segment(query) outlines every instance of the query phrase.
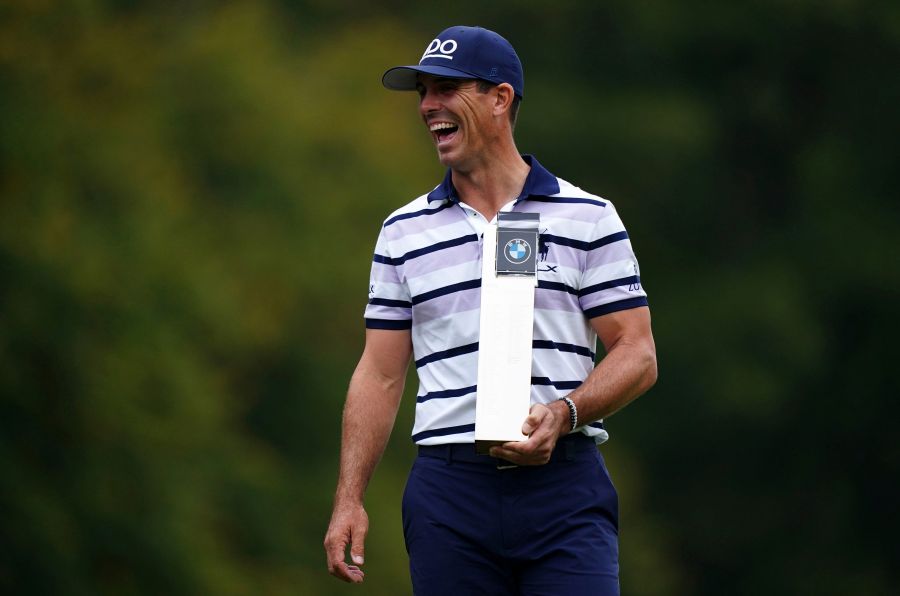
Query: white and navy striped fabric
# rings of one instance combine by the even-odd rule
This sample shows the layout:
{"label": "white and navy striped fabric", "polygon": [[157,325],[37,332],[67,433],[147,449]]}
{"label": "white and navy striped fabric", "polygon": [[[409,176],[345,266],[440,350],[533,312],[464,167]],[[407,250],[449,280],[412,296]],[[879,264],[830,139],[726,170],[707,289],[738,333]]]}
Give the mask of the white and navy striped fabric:
{"label": "white and navy striped fabric", "polygon": [[[384,223],[375,248],[365,320],[369,329],[411,330],[415,362],[419,379],[413,441],[421,445],[473,442],[479,334],[481,268],[481,232],[489,223],[478,213],[458,200],[449,172],[441,185],[394,212]],[[628,235],[612,204],[552,175],[531,156],[523,157],[532,166],[520,197],[504,207],[503,211],[540,213],[540,239],[533,336],[532,403],[547,403],[566,395],[579,386],[593,369],[597,338],[589,323],[591,318],[648,304]],[[581,431],[602,442],[609,438],[600,421],[582,427]]]}

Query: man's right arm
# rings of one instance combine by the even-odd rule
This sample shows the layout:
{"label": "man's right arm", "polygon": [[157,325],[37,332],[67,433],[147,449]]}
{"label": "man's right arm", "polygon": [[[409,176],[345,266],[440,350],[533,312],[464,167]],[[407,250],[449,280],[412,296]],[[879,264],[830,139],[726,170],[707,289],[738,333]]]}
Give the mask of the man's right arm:
{"label": "man's right arm", "polygon": [[[368,520],[363,503],[365,490],[388,441],[396,416],[412,351],[410,330],[367,329],[365,349],[351,380],[344,409],[339,476],[332,517],[324,542],[327,557],[329,573],[345,581],[356,583],[363,582],[364,574],[358,566],[363,564],[364,542],[368,529]],[[345,561],[347,546],[350,546],[352,566]]]}

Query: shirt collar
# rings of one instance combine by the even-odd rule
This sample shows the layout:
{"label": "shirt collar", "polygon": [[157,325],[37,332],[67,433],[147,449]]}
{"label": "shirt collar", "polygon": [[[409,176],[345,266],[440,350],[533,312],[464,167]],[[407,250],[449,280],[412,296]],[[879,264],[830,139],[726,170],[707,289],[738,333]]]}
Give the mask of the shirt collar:
{"label": "shirt collar", "polygon": [[[521,194],[515,199],[517,203],[531,196],[548,196],[557,194],[561,191],[556,177],[542,166],[534,156],[527,154],[522,157],[531,168],[527,176]],[[428,201],[448,200],[459,203],[459,196],[452,182],[452,171],[448,168],[443,181],[432,191],[427,196]]]}

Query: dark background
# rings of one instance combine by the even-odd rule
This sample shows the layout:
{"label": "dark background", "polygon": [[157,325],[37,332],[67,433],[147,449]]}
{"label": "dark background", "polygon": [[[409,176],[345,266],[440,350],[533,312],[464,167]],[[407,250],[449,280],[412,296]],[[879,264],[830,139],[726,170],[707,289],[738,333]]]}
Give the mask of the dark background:
{"label": "dark background", "polygon": [[415,383],[410,381],[392,441],[370,488],[366,584],[355,589],[327,576],[322,546],[336,477],[341,409],[346,385],[361,349],[369,264],[379,224],[390,211],[436,185],[443,174],[410,94],[386,92],[378,82],[385,67],[416,62],[430,39],[450,24],[481,24],[511,40],[525,64],[526,83],[517,144],[563,178],[615,202],[631,233],[653,312],[661,379],[652,391],[606,423],[613,437],[603,450],[622,498],[621,574],[624,595],[889,594],[898,582],[898,382],[895,374],[900,288],[897,238],[900,4],[849,0],[725,2],[612,1],[380,2],[337,0],[154,3],[86,1],[0,2],[0,592],[21,594],[409,594],[398,506],[413,448],[409,440]]}

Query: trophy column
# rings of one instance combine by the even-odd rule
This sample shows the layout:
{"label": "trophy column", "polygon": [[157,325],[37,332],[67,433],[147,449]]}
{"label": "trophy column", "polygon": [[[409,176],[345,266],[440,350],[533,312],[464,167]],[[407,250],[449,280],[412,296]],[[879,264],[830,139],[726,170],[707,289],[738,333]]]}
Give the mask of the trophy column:
{"label": "trophy column", "polygon": [[485,454],[491,446],[510,441],[526,440],[520,429],[530,409],[534,295],[537,283],[536,256],[538,245],[539,214],[523,213],[499,213],[497,226],[491,225],[484,231],[483,242],[480,329],[475,431],[476,451]]}

